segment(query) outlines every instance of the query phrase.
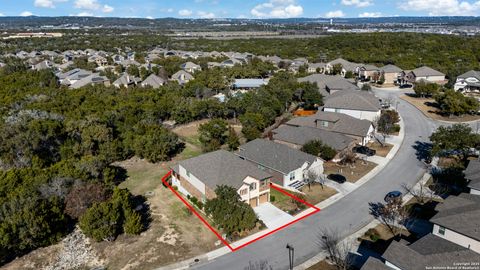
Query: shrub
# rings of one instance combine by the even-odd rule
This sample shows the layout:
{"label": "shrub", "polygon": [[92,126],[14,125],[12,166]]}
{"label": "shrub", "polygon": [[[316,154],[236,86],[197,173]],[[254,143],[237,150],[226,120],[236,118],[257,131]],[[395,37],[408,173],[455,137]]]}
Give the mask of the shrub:
{"label": "shrub", "polygon": [[132,210],[129,210],[125,212],[125,220],[123,225],[123,229],[126,234],[138,235],[139,234],[144,230],[144,227],[142,223],[142,219],[140,214],[139,213]]}
{"label": "shrub", "polygon": [[271,195],[270,198],[270,202],[275,202],[276,198],[275,196]]}

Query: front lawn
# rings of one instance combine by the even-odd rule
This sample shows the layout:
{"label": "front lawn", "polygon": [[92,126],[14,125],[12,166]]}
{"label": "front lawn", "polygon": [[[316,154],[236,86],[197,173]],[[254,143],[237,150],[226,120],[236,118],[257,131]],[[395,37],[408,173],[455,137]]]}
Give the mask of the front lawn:
{"label": "front lawn", "polygon": [[342,165],[337,163],[331,162],[324,162],[324,174],[328,175],[333,174],[338,174],[342,175],[350,182],[354,183],[360,179],[368,173],[378,165],[372,162],[360,160],[356,160],[354,165]]}
{"label": "front lawn", "polygon": [[[324,185],[323,188],[319,184],[315,184],[308,188],[308,186],[304,186],[301,190],[304,194],[297,192],[293,192],[289,190],[283,190],[313,205],[315,205],[329,198],[337,193],[335,189],[328,187]],[[271,197],[271,203],[281,210],[290,214],[294,215],[300,212],[308,207],[308,206],[300,202],[273,188],[270,189]]]}
{"label": "front lawn", "polygon": [[371,149],[376,151],[376,154],[377,156],[386,157],[389,153],[393,147],[393,145],[391,144],[386,143],[383,145],[378,142],[370,142],[370,143],[366,145]]}

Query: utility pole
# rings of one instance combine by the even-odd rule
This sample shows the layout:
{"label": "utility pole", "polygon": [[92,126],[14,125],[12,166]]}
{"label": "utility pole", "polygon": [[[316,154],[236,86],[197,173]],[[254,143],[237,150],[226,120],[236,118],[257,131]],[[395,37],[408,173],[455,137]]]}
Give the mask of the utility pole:
{"label": "utility pole", "polygon": [[287,244],[286,248],[288,249],[289,253],[289,269],[292,270],[293,270],[294,258],[294,247],[292,245],[288,244]]}

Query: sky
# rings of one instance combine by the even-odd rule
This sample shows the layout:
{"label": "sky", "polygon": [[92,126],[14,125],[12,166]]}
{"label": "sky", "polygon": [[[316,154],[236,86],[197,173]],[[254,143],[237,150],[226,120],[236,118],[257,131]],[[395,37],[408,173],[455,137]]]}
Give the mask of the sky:
{"label": "sky", "polygon": [[342,18],[402,16],[440,16],[447,15],[480,16],[480,0],[365,0],[0,0],[0,16],[90,16],[115,17],[162,18],[166,17],[187,18],[293,18],[297,17],[320,18]]}

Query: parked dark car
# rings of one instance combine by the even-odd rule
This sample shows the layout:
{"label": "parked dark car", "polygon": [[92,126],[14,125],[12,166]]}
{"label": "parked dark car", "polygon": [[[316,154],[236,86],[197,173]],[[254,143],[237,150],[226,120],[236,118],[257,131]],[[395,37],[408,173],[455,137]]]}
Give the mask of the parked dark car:
{"label": "parked dark car", "polygon": [[330,174],[326,177],[329,179],[338,183],[342,184],[346,182],[348,180],[345,177],[345,176],[338,174]]}
{"label": "parked dark car", "polygon": [[389,202],[395,199],[397,199],[401,197],[402,196],[402,192],[398,191],[392,191],[388,193],[387,193],[384,199],[384,201],[388,203]]}
{"label": "parked dark car", "polygon": [[357,146],[352,150],[357,153],[366,155],[367,156],[374,156],[376,154],[376,150],[371,149],[365,146]]}

